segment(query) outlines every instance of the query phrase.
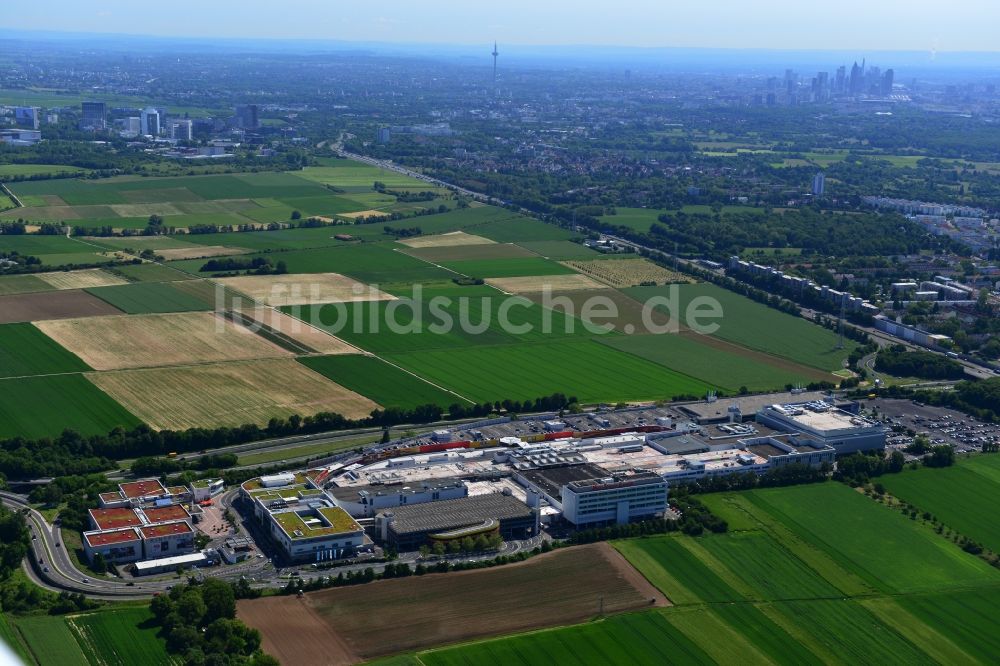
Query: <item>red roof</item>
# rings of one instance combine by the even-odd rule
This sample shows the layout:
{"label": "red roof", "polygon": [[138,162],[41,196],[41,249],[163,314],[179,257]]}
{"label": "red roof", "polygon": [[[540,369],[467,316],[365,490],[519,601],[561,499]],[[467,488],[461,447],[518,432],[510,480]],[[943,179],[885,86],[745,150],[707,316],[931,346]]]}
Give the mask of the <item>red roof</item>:
{"label": "red roof", "polygon": [[149,479],[121,484],[119,486],[125,496],[131,499],[143,497],[164,495],[166,491],[161,482],[157,479]]}
{"label": "red roof", "polygon": [[84,533],[84,537],[91,547],[95,547],[139,541],[140,537],[133,528],[127,528],[118,530]]}
{"label": "red roof", "polygon": [[179,520],[187,520],[190,516],[187,510],[181,505],[171,505],[169,506],[150,508],[144,509],[143,512],[150,523],[156,523]]}
{"label": "red roof", "polygon": [[119,508],[90,509],[89,512],[92,519],[99,529],[104,530],[115,529],[132,526],[138,526],[142,524],[141,520],[134,510],[127,508],[121,507]]}
{"label": "red roof", "polygon": [[141,530],[143,537],[148,539],[173,535],[191,533],[193,529],[185,522],[179,521],[177,522],[167,523],[142,527]]}

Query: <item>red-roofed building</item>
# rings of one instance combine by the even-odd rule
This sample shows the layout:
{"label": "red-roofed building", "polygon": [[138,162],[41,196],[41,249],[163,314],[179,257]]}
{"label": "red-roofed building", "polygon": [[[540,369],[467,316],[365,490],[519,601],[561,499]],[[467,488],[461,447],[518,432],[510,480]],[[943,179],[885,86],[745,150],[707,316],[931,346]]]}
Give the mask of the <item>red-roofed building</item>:
{"label": "red-roofed building", "polygon": [[154,507],[138,510],[140,514],[145,516],[147,524],[152,524],[182,520],[191,525],[191,515],[183,505],[175,504],[161,507]]}
{"label": "red-roofed building", "polygon": [[166,489],[158,479],[147,479],[120,484],[119,487],[125,497],[134,500],[151,497],[158,497],[166,494]]}
{"label": "red-roofed building", "polygon": [[181,521],[172,522],[149,525],[139,528],[144,544],[145,559],[153,559],[194,552],[194,530],[187,522]]}
{"label": "red-roofed building", "polygon": [[90,520],[95,530],[110,530],[119,529],[127,527],[137,527],[143,524],[142,520],[132,508],[104,508],[102,509],[89,509]]}
{"label": "red-roofed building", "polygon": [[130,562],[142,559],[143,547],[141,536],[133,526],[122,529],[88,532],[83,533],[83,545],[87,558],[92,561],[95,555],[100,552],[107,563],[119,563]]}

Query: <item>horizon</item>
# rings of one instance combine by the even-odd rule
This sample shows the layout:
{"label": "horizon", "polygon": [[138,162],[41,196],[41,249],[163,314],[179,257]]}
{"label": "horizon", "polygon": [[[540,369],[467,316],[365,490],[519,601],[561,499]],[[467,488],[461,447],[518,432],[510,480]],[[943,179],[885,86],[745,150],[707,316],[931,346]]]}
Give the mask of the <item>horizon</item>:
{"label": "horizon", "polygon": [[233,39],[354,42],[392,44],[470,46],[494,41],[522,47],[602,47],[643,49],[682,48],[751,50],[902,51],[928,53],[998,53],[991,28],[1000,18],[1000,6],[981,0],[956,0],[946,6],[926,0],[917,0],[900,12],[895,3],[844,0],[835,6],[812,6],[807,17],[800,14],[802,6],[789,0],[772,0],[764,5],[746,6],[726,0],[705,0],[696,7],[636,0],[623,0],[611,14],[598,3],[557,1],[541,4],[513,0],[501,9],[445,2],[429,7],[388,0],[373,10],[368,7],[328,7],[311,0],[287,0],[278,12],[269,6],[241,3],[239,12],[231,12],[230,3],[199,4],[189,0],[179,0],[171,6],[175,10],[148,21],[138,5],[120,0],[107,0],[94,11],[64,1],[25,6],[7,20],[5,31],[41,31],[49,33],[127,35],[157,38],[228,40]]}

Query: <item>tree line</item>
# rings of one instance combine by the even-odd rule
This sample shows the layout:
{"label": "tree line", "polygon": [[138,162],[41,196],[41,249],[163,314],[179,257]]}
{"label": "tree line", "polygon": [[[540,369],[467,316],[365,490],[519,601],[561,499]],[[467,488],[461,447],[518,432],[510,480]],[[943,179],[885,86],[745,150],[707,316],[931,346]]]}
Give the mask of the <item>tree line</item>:
{"label": "tree line", "polygon": [[[332,431],[429,423],[442,420],[446,412],[440,405],[428,404],[410,409],[395,407],[373,410],[367,418],[349,419],[338,413],[322,412],[304,417],[296,415],[286,418],[273,418],[263,427],[253,424],[212,429],[196,428],[180,431],[163,430],[157,431],[144,424],[128,429],[119,426],[106,434],[86,436],[72,430],[65,430],[60,436],[35,439],[20,437],[0,440],[0,473],[12,479],[30,479],[51,476],[81,475],[114,469],[116,460],[205,450],[266,439]],[[486,416],[498,412],[557,411],[577,402],[576,397],[555,393],[549,396],[523,401],[507,400],[470,405],[453,404],[448,409],[447,418],[453,420]]]}

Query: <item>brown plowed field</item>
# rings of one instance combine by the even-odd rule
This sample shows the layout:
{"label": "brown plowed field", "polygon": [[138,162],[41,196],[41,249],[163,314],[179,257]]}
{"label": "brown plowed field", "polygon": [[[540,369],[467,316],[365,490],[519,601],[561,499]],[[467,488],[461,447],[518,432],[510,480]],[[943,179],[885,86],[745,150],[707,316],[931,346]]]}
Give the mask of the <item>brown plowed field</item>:
{"label": "brown plowed field", "polygon": [[121,311],[102,300],[86,292],[77,290],[65,290],[12,295],[0,296],[0,324],[13,322],[38,321],[117,314],[121,314]]}
{"label": "brown plowed field", "polygon": [[642,577],[617,551],[603,543],[558,550],[517,564],[472,571],[398,579],[307,594],[304,598],[280,597],[238,602],[239,618],[262,632],[264,649],[285,664],[352,664],[366,659],[433,646],[583,621],[598,614],[603,599],[604,614],[668,604],[668,600]]}

